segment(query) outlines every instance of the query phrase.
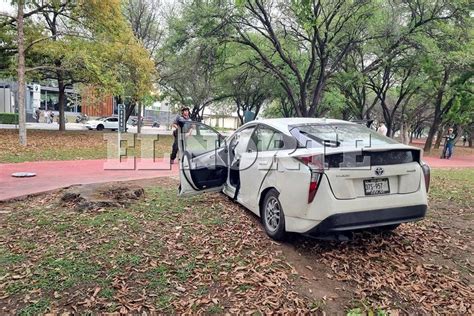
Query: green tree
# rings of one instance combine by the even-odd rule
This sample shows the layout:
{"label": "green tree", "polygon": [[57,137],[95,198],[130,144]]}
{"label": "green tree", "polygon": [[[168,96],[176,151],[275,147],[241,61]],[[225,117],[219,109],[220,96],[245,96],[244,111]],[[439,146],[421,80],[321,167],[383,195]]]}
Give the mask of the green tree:
{"label": "green tree", "polygon": [[35,37],[30,38],[27,44],[29,49],[27,53],[28,65],[27,71],[30,75],[40,79],[55,80],[58,86],[59,94],[59,130],[65,130],[64,114],[66,102],[66,88],[78,84],[93,85],[98,92],[104,92],[122,95],[126,93],[135,99],[151,89],[152,72],[154,68],[148,54],[134,37],[122,14],[120,2],[116,0],[85,0],[79,1],[66,0],[62,1],[46,1],[42,2],[30,1],[27,5],[30,10],[37,12],[34,22],[38,32]]}
{"label": "green tree", "polygon": [[183,3],[183,11],[169,18],[168,23],[169,33],[163,46],[160,50],[157,57],[160,76],[159,82],[162,89],[162,98],[169,98],[172,103],[184,105],[191,108],[191,119],[200,121],[205,108],[210,104],[230,97],[219,86],[216,76],[223,65],[224,59],[224,50],[220,48],[220,43],[215,34],[219,33],[223,11],[219,5],[218,1],[188,1]]}

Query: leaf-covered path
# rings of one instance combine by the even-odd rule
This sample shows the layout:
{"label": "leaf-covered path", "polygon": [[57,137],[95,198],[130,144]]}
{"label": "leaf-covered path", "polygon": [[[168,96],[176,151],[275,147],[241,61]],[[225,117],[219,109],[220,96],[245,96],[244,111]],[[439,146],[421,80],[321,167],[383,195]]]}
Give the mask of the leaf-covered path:
{"label": "leaf-covered path", "polygon": [[165,178],[129,183],[91,185],[59,191],[14,202],[0,203],[0,313],[85,312],[130,312],[153,311],[164,313],[218,313],[324,311],[330,314],[374,310],[396,310],[409,313],[473,313],[472,262],[472,182],[469,173],[435,173],[429,217],[421,222],[403,225],[391,234],[359,233],[349,242],[333,242],[309,239],[301,236],[292,236],[288,242],[281,244],[271,241],[263,231],[257,217],[220,194],[211,194],[185,199],[176,197],[177,180]]}

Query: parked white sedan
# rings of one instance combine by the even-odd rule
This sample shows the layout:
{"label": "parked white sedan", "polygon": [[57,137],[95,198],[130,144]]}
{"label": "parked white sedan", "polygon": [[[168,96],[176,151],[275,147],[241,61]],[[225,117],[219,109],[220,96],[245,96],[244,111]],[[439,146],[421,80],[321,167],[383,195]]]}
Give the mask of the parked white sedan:
{"label": "parked white sedan", "polygon": [[318,237],[340,235],[344,232],[375,227],[394,229],[401,223],[420,220],[425,216],[430,175],[429,167],[421,161],[421,149],[399,143],[359,124],[339,120],[303,118],[286,118],[254,121],[244,125],[226,139],[210,127],[199,123],[188,123],[179,135],[180,163],[180,196],[212,191],[221,191],[259,216],[268,235],[277,240],[282,240],[287,232],[295,232]]}
{"label": "parked white sedan", "polygon": [[100,131],[105,129],[116,130],[119,128],[119,122],[117,117],[108,117],[106,118],[102,118],[95,120],[90,120],[86,122],[85,126],[90,130],[96,129],[96,130]]}

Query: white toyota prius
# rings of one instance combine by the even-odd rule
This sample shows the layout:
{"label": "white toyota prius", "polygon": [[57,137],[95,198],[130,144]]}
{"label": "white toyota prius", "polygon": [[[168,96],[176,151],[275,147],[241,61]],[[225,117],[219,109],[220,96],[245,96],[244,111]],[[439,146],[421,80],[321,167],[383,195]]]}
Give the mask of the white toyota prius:
{"label": "white toyota prius", "polygon": [[424,217],[427,209],[427,194],[430,178],[430,168],[421,160],[423,152],[418,148],[401,144],[362,125],[340,120],[308,118],[285,118],[254,121],[243,125],[229,137],[225,138],[212,128],[200,123],[185,123],[179,134],[180,164],[180,195],[190,195],[204,192],[221,191],[259,216],[268,235],[275,240],[282,240],[287,232],[295,232],[317,237],[337,236],[349,231],[376,227],[388,230],[395,229],[399,224],[419,220]]}

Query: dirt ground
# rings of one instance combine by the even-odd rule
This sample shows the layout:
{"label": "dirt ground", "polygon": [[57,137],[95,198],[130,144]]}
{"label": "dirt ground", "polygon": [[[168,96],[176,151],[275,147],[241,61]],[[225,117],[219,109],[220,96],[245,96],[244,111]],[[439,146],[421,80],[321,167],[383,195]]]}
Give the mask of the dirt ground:
{"label": "dirt ground", "polygon": [[[0,310],[7,313],[68,312],[128,312],[153,311],[171,313],[311,312],[332,314],[377,312],[381,314],[391,313],[424,314],[442,313],[457,314],[473,314],[473,192],[472,182],[459,171],[454,182],[449,171],[433,175],[433,189],[427,218],[421,222],[404,224],[391,233],[367,232],[356,233],[351,240],[342,242],[312,239],[294,234],[284,243],[276,243],[266,236],[257,217],[221,194],[210,194],[188,199],[176,198],[177,180],[168,178],[75,187],[29,198],[0,204],[0,261],[4,266],[0,270]],[[85,266],[66,266],[64,259],[72,256],[84,260]],[[88,266],[97,266],[91,273]],[[111,240],[117,241],[110,247]]]}

